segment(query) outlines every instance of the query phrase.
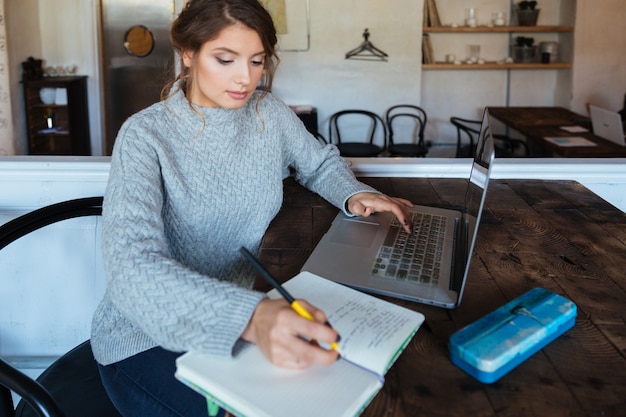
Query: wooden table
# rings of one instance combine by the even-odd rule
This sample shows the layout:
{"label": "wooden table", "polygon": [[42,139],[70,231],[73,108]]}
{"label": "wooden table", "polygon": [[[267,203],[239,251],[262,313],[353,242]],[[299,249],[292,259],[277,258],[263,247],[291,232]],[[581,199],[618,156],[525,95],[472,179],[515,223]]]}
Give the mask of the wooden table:
{"label": "wooden table", "polygon": [[[591,133],[591,123],[589,118],[560,107],[489,107],[490,115],[523,135],[527,139],[532,157],[543,156],[554,156],[582,158],[626,157],[626,148],[615,144]],[[589,147],[562,147],[545,140],[544,137],[566,137],[569,136],[581,136],[597,144],[597,146]],[[570,133],[560,128],[564,126],[582,126],[590,131],[579,133]]]}
{"label": "wooden table", "polygon": [[[429,416],[625,416],[626,407],[626,215],[578,183],[570,181],[492,180],[471,266],[471,273],[462,304],[458,309],[450,310],[394,299],[387,299],[420,312],[426,316],[425,323],[388,373],[384,387],[364,412],[363,416],[388,417]],[[534,287],[543,287],[569,298],[578,305],[576,326],[493,384],[482,384],[450,363],[447,343],[452,333]],[[285,183],[285,200],[283,208],[267,232],[262,245],[261,260],[281,282],[298,273],[310,253],[330,224],[338,210],[289,179]],[[393,178],[361,178],[385,193],[406,197],[419,204],[456,205],[464,185],[461,179]],[[258,289],[270,289],[259,281]]]}

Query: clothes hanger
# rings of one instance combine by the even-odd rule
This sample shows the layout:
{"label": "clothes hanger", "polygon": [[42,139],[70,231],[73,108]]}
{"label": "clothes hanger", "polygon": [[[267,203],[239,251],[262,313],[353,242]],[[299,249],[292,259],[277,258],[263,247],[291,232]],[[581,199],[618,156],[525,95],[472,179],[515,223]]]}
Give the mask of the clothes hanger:
{"label": "clothes hanger", "polygon": [[356,48],[346,53],[345,59],[356,59],[374,61],[387,61],[388,55],[384,52],[374,46],[369,40],[370,33],[366,27],[363,33],[364,41]]}

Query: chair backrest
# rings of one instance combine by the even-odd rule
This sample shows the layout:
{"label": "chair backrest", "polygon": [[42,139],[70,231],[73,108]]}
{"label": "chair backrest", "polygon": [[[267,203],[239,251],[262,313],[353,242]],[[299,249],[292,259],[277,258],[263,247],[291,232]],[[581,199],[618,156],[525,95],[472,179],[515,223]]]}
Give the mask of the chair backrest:
{"label": "chair backrest", "polygon": [[[76,403],[72,408],[81,410],[83,415],[96,415],[119,416],[110,402],[101,384],[96,365],[91,352],[88,340],[58,360],[35,381],[6,362],[0,359],[0,412],[2,416],[14,416],[13,403],[11,392],[15,393],[40,416],[49,417],[67,417],[62,404],[67,404],[67,399],[53,397],[48,381],[61,379],[69,395],[75,397],[68,399]],[[18,217],[0,226],[0,250],[22,237],[36,230],[60,221],[78,217],[101,215],[103,197],[91,197],[67,201],[47,206]],[[63,373],[64,370],[81,373],[73,385],[70,377]],[[18,412],[28,413],[22,402],[18,407]],[[76,392],[76,387],[81,387],[82,393]],[[80,363],[72,361],[80,357]],[[92,406],[96,411],[87,409]]]}
{"label": "chair backrest", "polygon": [[[328,138],[329,142],[338,145],[349,143],[365,143],[371,145],[376,145],[382,150],[386,149],[387,141],[387,133],[384,121],[379,115],[370,111],[357,109],[349,109],[337,112],[332,115],[329,120],[329,133]],[[342,131],[344,135],[342,139]]]}
{"label": "chair backrest", "polygon": [[[394,145],[394,136],[397,134],[398,130],[394,131],[394,120],[396,123],[402,122],[403,131],[411,131],[411,138],[417,140],[411,142],[424,146],[424,133],[427,121],[427,113],[420,107],[415,105],[405,104],[391,106],[385,113],[385,122],[388,134],[388,141],[389,145]],[[406,121],[408,125],[405,124]]]}
{"label": "chair backrest", "polygon": [[[475,153],[476,139],[480,132],[481,122],[482,121],[466,119],[458,117],[451,117],[450,122],[457,128],[457,138],[456,157],[473,157]],[[466,144],[464,144],[464,139],[466,140]]]}
{"label": "chair backrest", "polygon": [[[473,120],[456,117],[451,117],[450,121],[457,129],[457,142],[456,157],[473,157],[476,150],[476,142],[481,126],[481,121],[477,120]],[[523,140],[511,138],[506,135],[493,133],[494,145],[497,158],[508,157],[526,157],[530,155],[528,145]],[[463,145],[463,137],[467,138],[467,144]]]}
{"label": "chair backrest", "polygon": [[101,215],[102,211],[102,207],[103,197],[89,197],[62,202],[46,206],[23,215],[0,226],[0,250],[21,237],[36,230],[51,224],[67,219],[85,216]]}

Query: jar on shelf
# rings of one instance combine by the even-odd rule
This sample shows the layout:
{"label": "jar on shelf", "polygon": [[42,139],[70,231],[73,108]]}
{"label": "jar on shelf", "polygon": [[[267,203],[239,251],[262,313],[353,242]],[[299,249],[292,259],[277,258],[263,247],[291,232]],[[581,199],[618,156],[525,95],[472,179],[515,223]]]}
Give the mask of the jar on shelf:
{"label": "jar on shelf", "polygon": [[548,54],[550,63],[558,62],[558,42],[550,41],[544,41],[539,43],[539,53],[542,57],[546,54]]}

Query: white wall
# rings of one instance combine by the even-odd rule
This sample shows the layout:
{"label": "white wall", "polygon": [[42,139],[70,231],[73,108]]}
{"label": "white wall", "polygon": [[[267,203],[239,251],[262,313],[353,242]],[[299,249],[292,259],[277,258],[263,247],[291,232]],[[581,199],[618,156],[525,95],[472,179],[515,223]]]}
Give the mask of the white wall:
{"label": "white wall", "polygon": [[[560,36],[563,51],[574,45],[573,70],[483,71],[421,71],[421,32],[423,0],[341,0],[311,0],[311,46],[307,52],[283,52],[274,92],[291,104],[310,104],[318,107],[322,134],[326,131],[326,120],[331,113],[339,109],[356,106],[380,112],[391,104],[405,101],[423,105],[429,114],[428,139],[440,142],[451,142],[456,134],[448,122],[451,115],[479,118],[483,105],[506,105],[507,73],[511,78],[510,105],[560,105],[585,114],[585,103],[592,102],[616,110],[621,109],[626,88],[624,47],[626,32],[622,29],[626,14],[623,0],[541,0],[539,25],[575,21],[575,37]],[[20,62],[30,56],[43,57],[56,64],[77,64],[80,72],[89,76],[90,113],[94,154],[101,150],[101,129],[97,16],[99,0],[21,0],[5,2],[9,52],[11,62],[12,98],[16,137],[23,138],[23,106],[19,81],[21,74]],[[371,62],[344,60],[345,53],[360,44],[364,28],[370,28],[372,44],[389,54],[389,62]],[[454,35],[437,35],[436,59],[441,59],[448,51],[464,57],[468,39]],[[470,4],[465,0],[436,0],[443,23],[462,22],[465,8]],[[484,57],[495,57],[505,53],[501,42],[507,35],[477,34],[474,40],[482,45]],[[479,21],[489,19],[492,12],[508,10],[511,0],[472,0],[471,5],[477,9]],[[537,34],[536,41],[551,40],[551,34]],[[175,0],[175,8],[180,9],[183,0]],[[24,138],[18,144],[23,149]]]}
{"label": "white wall", "polygon": [[[321,133],[327,135],[327,120],[331,114],[339,110],[350,108],[366,109],[381,114],[393,104],[407,103],[420,104],[421,30],[423,0],[396,0],[392,2],[372,0],[337,1],[333,0],[312,0],[310,8],[311,14],[311,41],[310,50],[303,52],[285,52],[280,54],[281,62],[273,89],[274,93],[290,104],[308,104],[317,106]],[[388,62],[375,62],[345,59],[345,54],[363,43],[362,34],[365,28],[369,28],[371,44],[389,55]]]}
{"label": "white wall", "polygon": [[571,109],[582,114],[588,114],[586,104],[590,103],[616,111],[623,108],[626,91],[626,31],[624,27],[626,20],[626,3],[622,0],[577,0],[577,24],[575,42],[575,47]]}

